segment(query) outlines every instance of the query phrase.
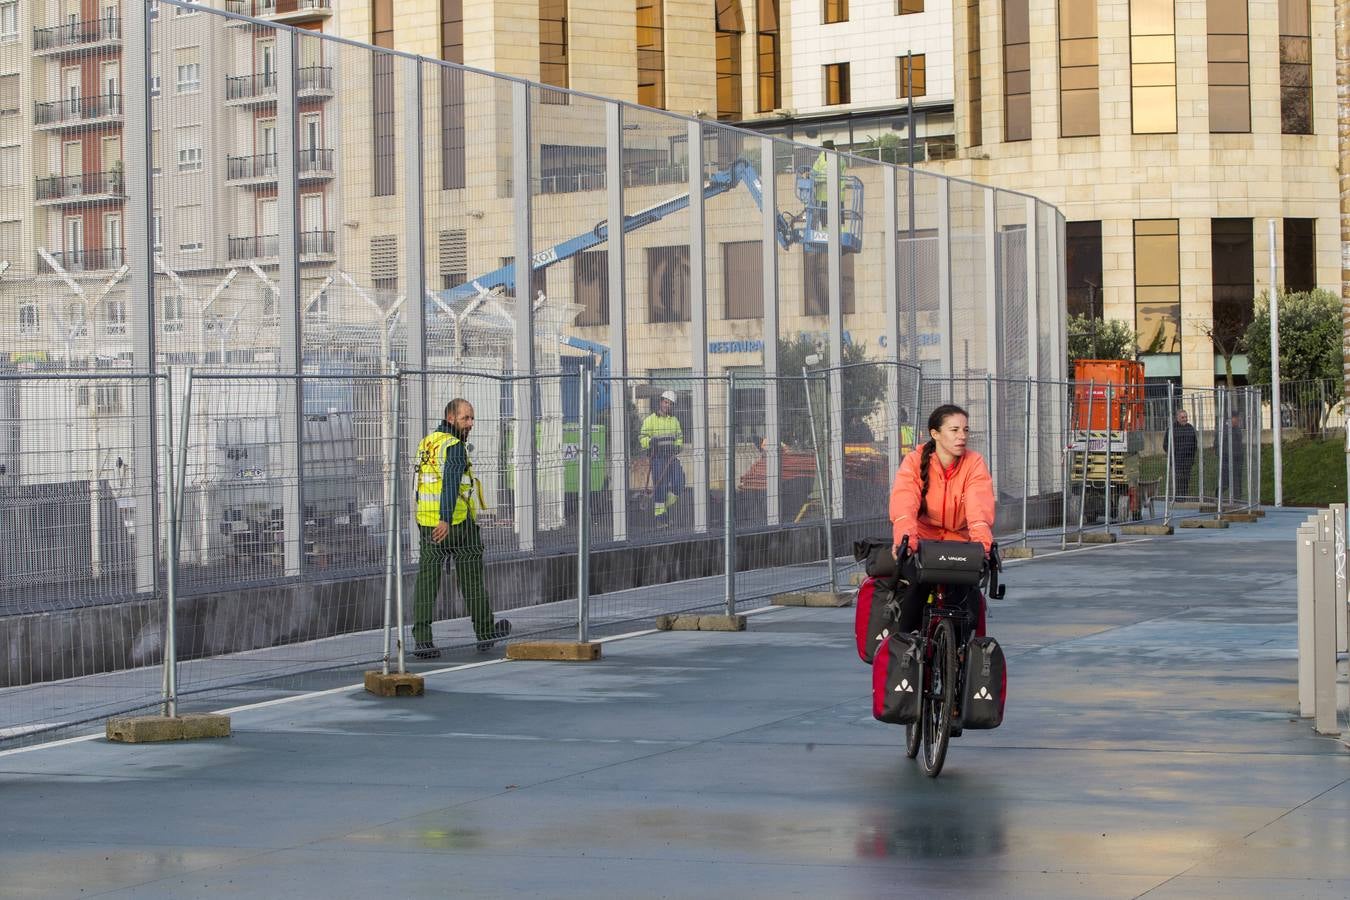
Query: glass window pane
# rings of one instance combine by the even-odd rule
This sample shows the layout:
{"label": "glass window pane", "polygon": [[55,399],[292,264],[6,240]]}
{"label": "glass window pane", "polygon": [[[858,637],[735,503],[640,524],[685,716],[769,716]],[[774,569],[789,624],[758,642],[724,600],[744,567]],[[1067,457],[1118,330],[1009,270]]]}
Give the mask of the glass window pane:
{"label": "glass window pane", "polygon": [[1246,133],[1250,131],[1250,102],[1248,85],[1228,85],[1211,84],[1209,88],[1210,117],[1210,130],[1216,133]]}
{"label": "glass window pane", "polygon": [[1099,100],[1098,91],[1095,87],[1089,90],[1065,91],[1061,93],[1061,135],[1067,137],[1098,135],[1100,129],[1099,118]]}

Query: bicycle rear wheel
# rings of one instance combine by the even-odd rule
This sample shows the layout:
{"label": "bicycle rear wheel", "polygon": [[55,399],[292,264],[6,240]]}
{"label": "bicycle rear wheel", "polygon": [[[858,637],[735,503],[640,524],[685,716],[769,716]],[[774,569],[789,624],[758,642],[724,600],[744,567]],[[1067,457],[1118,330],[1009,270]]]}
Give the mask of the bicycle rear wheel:
{"label": "bicycle rear wheel", "polygon": [[952,718],[955,702],[957,648],[952,620],[944,618],[938,622],[931,640],[932,653],[927,661],[926,682],[921,719],[922,731],[922,769],[930,777],[936,777],[942,769],[949,743]]}

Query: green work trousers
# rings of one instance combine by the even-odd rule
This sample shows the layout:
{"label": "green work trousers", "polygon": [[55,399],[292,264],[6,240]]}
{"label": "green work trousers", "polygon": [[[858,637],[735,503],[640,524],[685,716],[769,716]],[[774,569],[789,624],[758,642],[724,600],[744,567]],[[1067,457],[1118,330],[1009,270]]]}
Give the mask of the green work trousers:
{"label": "green work trousers", "polygon": [[435,605],[447,556],[452,557],[459,585],[478,640],[487,640],[493,636],[493,617],[483,575],[483,546],[479,525],[471,518],[457,525],[452,525],[445,540],[438,543],[432,539],[433,526],[419,526],[421,554],[415,592],[413,638],[417,645],[432,643],[431,623],[434,617]]}

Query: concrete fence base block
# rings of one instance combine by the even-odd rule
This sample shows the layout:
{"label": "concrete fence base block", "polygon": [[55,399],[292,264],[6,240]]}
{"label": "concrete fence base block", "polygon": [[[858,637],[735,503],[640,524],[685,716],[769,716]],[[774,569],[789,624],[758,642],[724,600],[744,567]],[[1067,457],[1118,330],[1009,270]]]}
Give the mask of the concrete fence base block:
{"label": "concrete fence base block", "polygon": [[1080,535],[1081,542],[1087,544],[1111,544],[1117,542],[1117,534],[1110,532],[1089,532]]}
{"label": "concrete fence base block", "polygon": [[851,606],[855,596],[851,593],[834,593],[827,591],[823,592],[792,592],[778,595],[772,598],[771,605],[782,606],[819,607],[837,608]]}
{"label": "concrete fence base block", "polygon": [[506,648],[506,660],[556,661],[595,661],[601,658],[602,644],[593,642],[559,641],[523,641],[509,643]]}
{"label": "concrete fence base block", "polygon": [[1192,510],[1203,512],[1213,512],[1217,511],[1217,506],[1213,504],[1194,501],[1174,501],[1172,505],[1174,508]]}
{"label": "concrete fence base block", "polygon": [[1136,524],[1132,525],[1126,525],[1121,527],[1121,533],[1129,535],[1172,535],[1174,531],[1173,527],[1169,525],[1151,524]]}
{"label": "concrete fence base block", "polygon": [[157,716],[138,716],[116,717],[107,720],[105,733],[109,741],[128,743],[144,743],[226,737],[231,735],[231,721],[228,716],[213,714],[189,714],[175,717]]}
{"label": "concrete fence base block", "polygon": [[1229,527],[1229,522],[1217,519],[1187,519],[1180,522],[1180,527],[1185,528],[1221,528],[1225,529]]}
{"label": "concrete fence base block", "polygon": [[1225,513],[1218,516],[1219,519],[1226,522],[1247,523],[1253,523],[1257,521],[1257,517],[1245,512],[1236,512],[1232,513]]}
{"label": "concrete fence base block", "polygon": [[1249,514],[1257,518],[1264,518],[1267,512],[1263,509],[1259,509],[1255,508],[1248,511]]}
{"label": "concrete fence base block", "polygon": [[860,586],[867,576],[864,572],[855,572],[850,574],[849,579],[849,584],[853,586]]}
{"label": "concrete fence base block", "polygon": [[667,631],[743,631],[746,627],[746,617],[742,615],[709,614],[709,615],[684,614],[680,615],[665,615],[657,617],[656,624],[658,630]]}
{"label": "concrete fence base block", "polygon": [[1000,547],[998,552],[1003,559],[1028,559],[1034,557],[1034,548],[1030,547],[1010,547],[1004,548]]}
{"label": "concrete fence base block", "polygon": [[364,675],[364,685],[367,692],[383,697],[420,696],[424,693],[424,681],[422,676],[408,673],[393,673],[385,674],[379,671],[366,671]]}

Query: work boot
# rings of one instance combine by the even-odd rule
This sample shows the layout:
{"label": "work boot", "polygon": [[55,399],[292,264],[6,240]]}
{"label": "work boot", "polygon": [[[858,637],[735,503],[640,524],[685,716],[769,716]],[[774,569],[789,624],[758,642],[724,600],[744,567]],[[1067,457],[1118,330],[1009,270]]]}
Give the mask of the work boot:
{"label": "work boot", "polygon": [[510,635],[512,629],[511,622],[505,619],[500,619],[493,625],[492,638],[485,640],[480,640],[476,645],[478,652],[488,652],[496,642],[505,638]]}
{"label": "work boot", "polygon": [[440,658],[442,651],[430,642],[418,642],[415,646],[413,656],[419,659],[433,659]]}

